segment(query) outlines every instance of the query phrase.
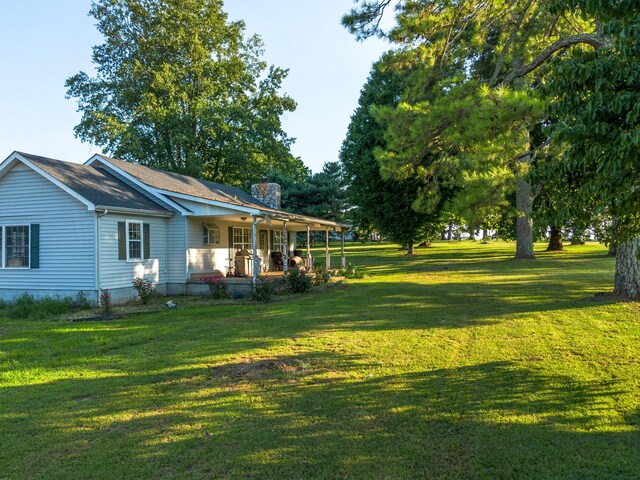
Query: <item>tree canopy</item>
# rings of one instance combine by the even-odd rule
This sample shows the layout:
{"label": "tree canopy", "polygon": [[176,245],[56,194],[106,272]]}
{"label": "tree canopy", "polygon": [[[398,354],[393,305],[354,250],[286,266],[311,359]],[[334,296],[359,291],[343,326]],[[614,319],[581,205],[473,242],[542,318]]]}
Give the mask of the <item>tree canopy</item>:
{"label": "tree canopy", "polygon": [[94,0],[90,11],[105,42],[93,48],[92,60],[97,70],[94,77],[82,71],[66,80],[67,96],[77,99],[82,118],[75,130],[76,137],[103,147],[107,153],[125,160],[234,185],[245,186],[273,169],[300,172],[303,167],[301,161],[290,154],[291,141],[282,128],[279,116],[296,108],[294,100],[279,90],[288,71],[267,64],[261,57],[263,44],[258,36],[245,38],[243,21],[229,22],[221,0]]}
{"label": "tree canopy", "polygon": [[[535,153],[546,143],[536,144],[531,134],[545,118],[545,98],[538,87],[548,72],[548,61],[571,45],[600,46],[606,42],[589,18],[567,12],[563,15],[550,11],[545,0],[528,0],[480,2],[473,1],[439,2],[431,0],[363,0],[342,20],[348,29],[362,39],[375,34],[384,35],[398,47],[387,63],[391,68],[411,67],[413,80],[396,107],[381,110],[378,115],[387,125],[387,148],[379,157],[385,169],[400,178],[418,176],[428,179],[452,163],[465,170],[469,179],[483,179],[484,184],[496,186],[501,177],[505,196],[515,190],[518,230],[517,258],[533,258],[532,208],[535,191],[529,183],[528,175]],[[380,29],[380,15],[395,2],[397,24],[387,33]],[[485,208],[490,208],[497,203],[492,200]]]}
{"label": "tree canopy", "polygon": [[403,245],[408,246],[410,251],[415,243],[423,241],[441,226],[439,216],[444,200],[438,184],[432,182],[428,187],[421,179],[414,177],[401,180],[394,178],[385,178],[381,172],[381,167],[375,152],[386,147],[385,128],[376,118],[375,109],[387,106],[392,107],[397,104],[407,79],[406,73],[381,69],[381,64],[377,64],[373,69],[366,84],[362,89],[358,107],[352,117],[340,154],[340,158],[344,171],[348,199],[355,207],[349,212],[354,222],[365,230],[370,228],[378,230],[384,235]]}

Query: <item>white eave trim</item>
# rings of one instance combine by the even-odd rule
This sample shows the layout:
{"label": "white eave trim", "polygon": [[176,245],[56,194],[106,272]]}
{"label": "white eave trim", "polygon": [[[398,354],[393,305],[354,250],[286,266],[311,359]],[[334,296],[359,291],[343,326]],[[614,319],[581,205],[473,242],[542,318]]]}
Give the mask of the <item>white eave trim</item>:
{"label": "white eave trim", "polygon": [[170,218],[174,216],[174,213],[168,212],[165,213],[154,210],[136,209],[134,208],[118,207],[101,205],[97,205],[94,209],[102,211],[105,213],[122,213],[135,215]]}
{"label": "white eave trim", "polygon": [[115,171],[116,171],[125,178],[140,188],[162,201],[166,203],[176,210],[182,215],[186,216],[194,214],[170,199],[158,194],[159,190],[153,188],[144,183],[120,168],[114,165],[101,155],[96,154],[87,161],[83,164],[89,166],[97,161],[107,165]]}
{"label": "white eave trim", "polygon": [[61,189],[85,205],[91,211],[95,211],[95,205],[91,202],[77,193],[77,192],[64,184],[40,168],[23,156],[17,152],[14,152],[4,161],[0,165],[0,178],[4,176],[9,169],[13,167],[16,161],[18,161],[30,168]]}

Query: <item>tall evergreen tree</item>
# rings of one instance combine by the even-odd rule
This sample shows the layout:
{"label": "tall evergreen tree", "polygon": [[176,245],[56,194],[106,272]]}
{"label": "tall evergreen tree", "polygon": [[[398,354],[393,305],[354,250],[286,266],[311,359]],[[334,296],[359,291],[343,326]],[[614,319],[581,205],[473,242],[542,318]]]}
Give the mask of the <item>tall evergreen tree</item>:
{"label": "tall evergreen tree", "polygon": [[295,101],[278,91],[288,71],[271,66],[261,59],[262,45],[259,37],[244,38],[244,22],[228,22],[222,0],[95,0],[90,11],[105,42],[94,47],[92,58],[97,72],[93,78],[82,71],[66,80],[67,96],[77,99],[82,118],[75,130],[76,137],[103,147],[107,153],[125,160],[244,187],[272,169],[299,170],[302,162],[290,154],[291,140],[282,129],[279,116],[295,109]]}
{"label": "tall evergreen tree", "polygon": [[532,211],[534,191],[527,176],[536,151],[547,143],[536,143],[531,136],[544,118],[544,100],[537,87],[547,73],[546,64],[556,54],[575,44],[601,46],[605,41],[590,20],[567,12],[566,16],[550,12],[546,0],[502,0],[487,2],[472,1],[400,0],[397,4],[397,25],[388,32],[380,30],[380,17],[393,2],[389,0],[360,0],[357,7],[344,17],[343,23],[360,39],[376,34],[385,36],[399,47],[391,63],[400,68],[410,64],[414,72],[412,88],[407,89],[397,107],[384,109],[378,114],[387,124],[387,150],[379,157],[388,170],[428,178],[438,173],[444,164],[456,158],[474,174],[511,171],[508,186],[515,192],[517,215],[517,237],[516,258],[534,258]]}
{"label": "tall evergreen tree", "polygon": [[413,253],[414,245],[424,240],[440,228],[439,214],[444,202],[443,194],[436,182],[426,185],[418,178],[397,179],[384,177],[375,154],[376,150],[385,148],[384,127],[375,119],[374,108],[382,106],[392,106],[396,104],[403,90],[407,75],[390,70],[380,70],[379,65],[372,70],[368,80],[361,93],[358,107],[353,115],[340,154],[347,186],[347,195],[350,203],[356,206],[350,211],[354,221],[362,227],[373,227],[400,244],[408,247],[409,253]]}

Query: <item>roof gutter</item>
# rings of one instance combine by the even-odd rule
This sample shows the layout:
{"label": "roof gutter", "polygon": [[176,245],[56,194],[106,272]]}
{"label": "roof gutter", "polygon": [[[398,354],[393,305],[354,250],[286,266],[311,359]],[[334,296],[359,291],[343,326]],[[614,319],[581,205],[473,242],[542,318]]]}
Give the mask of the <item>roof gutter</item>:
{"label": "roof gutter", "polygon": [[161,212],[153,210],[136,209],[123,207],[106,206],[102,205],[98,205],[94,208],[97,210],[102,210],[103,214],[110,213],[123,213],[157,217],[170,218],[176,214],[172,212]]}

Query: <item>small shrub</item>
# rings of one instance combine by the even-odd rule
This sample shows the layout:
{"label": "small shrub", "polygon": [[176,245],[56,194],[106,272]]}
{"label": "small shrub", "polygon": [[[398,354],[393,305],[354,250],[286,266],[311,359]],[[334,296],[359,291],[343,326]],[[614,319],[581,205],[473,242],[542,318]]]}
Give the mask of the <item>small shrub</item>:
{"label": "small shrub", "polygon": [[338,275],[344,277],[348,279],[360,279],[364,278],[365,274],[363,270],[359,267],[349,263],[345,268],[338,271]]}
{"label": "small shrub", "polygon": [[37,300],[29,294],[25,293],[18,297],[11,303],[5,303],[4,308],[8,317],[15,319],[44,319],[56,315],[61,315],[67,313],[71,310],[74,301],[69,297],[51,297],[47,296]]}
{"label": "small shrub", "polygon": [[294,269],[289,271],[288,275],[285,278],[286,285],[289,292],[294,293],[304,293],[311,289],[313,285],[312,280],[309,275],[308,276],[304,270]]}
{"label": "small shrub", "polygon": [[277,295],[283,295],[287,293],[288,293],[288,288],[287,283],[285,279],[279,279],[277,280],[273,280],[271,283],[273,284],[274,290],[274,294]]}
{"label": "small shrub", "polygon": [[319,268],[314,271],[315,275],[313,281],[314,285],[320,285],[325,284],[329,282],[331,278],[331,273],[323,267]]}
{"label": "small shrub", "polygon": [[102,310],[105,315],[110,315],[112,312],[112,302],[111,295],[109,289],[101,289],[100,292],[100,299],[99,297],[100,305]]}
{"label": "small shrub", "polygon": [[133,287],[136,291],[138,296],[143,304],[147,304],[152,297],[154,292],[154,288],[152,282],[145,278],[140,277],[136,277],[133,283]]}
{"label": "small shrub", "polygon": [[257,283],[254,285],[252,293],[252,298],[254,301],[258,301],[267,303],[271,301],[273,297],[276,293],[276,287],[274,284],[274,282],[262,277],[259,277]]}
{"label": "small shrub", "polygon": [[215,299],[225,299],[229,298],[228,285],[220,274],[215,276],[202,278],[202,281],[207,284],[209,288],[210,296]]}
{"label": "small shrub", "polygon": [[76,298],[75,305],[77,307],[81,309],[82,310],[86,310],[90,309],[91,305],[86,295],[83,291],[79,291]]}

